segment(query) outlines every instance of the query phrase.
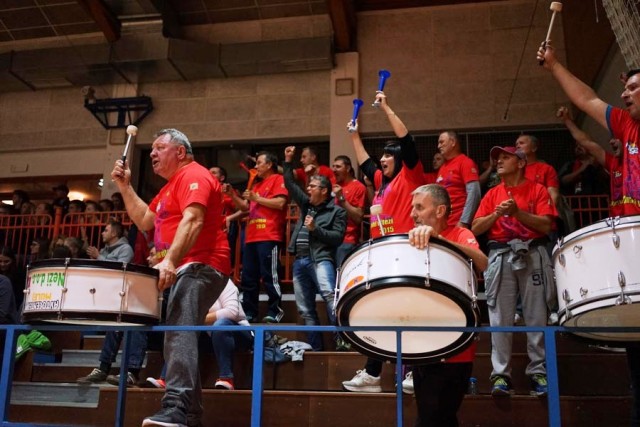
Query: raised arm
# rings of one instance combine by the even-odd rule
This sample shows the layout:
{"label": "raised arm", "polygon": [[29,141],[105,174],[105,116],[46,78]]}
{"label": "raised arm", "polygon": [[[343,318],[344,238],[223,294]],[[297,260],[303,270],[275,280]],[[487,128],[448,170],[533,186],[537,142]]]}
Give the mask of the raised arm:
{"label": "raised arm", "polygon": [[154,228],[155,213],[150,210],[148,205],[136,194],[130,182],[131,178],[131,172],[127,163],[123,163],[122,160],[117,160],[111,173],[112,180],[115,182],[123,198],[128,215],[140,230],[148,231]]}
{"label": "raised arm", "polygon": [[605,150],[598,143],[594,142],[588,134],[577,127],[568,108],[566,107],[560,107],[557,112],[557,115],[570,132],[572,136],[576,141],[581,146],[590,154],[593,156],[598,163],[604,166],[605,164]]}
{"label": "raised arm", "polygon": [[604,127],[608,128],[606,117],[607,104],[598,97],[594,90],[580,80],[574,75],[557,60],[553,46],[548,41],[538,49],[537,55],[537,61],[544,61],[543,65],[545,69],[549,70],[560,85],[573,104],[574,104]]}

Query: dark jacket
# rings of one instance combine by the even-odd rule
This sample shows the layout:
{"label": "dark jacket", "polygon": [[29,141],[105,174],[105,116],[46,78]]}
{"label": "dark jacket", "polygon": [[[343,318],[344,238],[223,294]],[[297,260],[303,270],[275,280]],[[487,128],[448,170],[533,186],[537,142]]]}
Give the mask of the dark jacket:
{"label": "dark jacket", "polygon": [[[329,260],[335,263],[335,255],[337,247],[342,243],[346,227],[346,211],[341,207],[335,205],[333,198],[329,197],[324,203],[314,207],[317,212],[314,218],[315,224],[315,229],[309,232],[310,257],[315,262]],[[300,216],[294,228],[287,251],[291,253],[296,253],[296,242],[298,234],[304,223],[305,218],[310,208],[309,197],[306,193],[297,183],[294,177],[294,171],[292,163],[283,162],[285,185],[291,198],[300,208]]]}

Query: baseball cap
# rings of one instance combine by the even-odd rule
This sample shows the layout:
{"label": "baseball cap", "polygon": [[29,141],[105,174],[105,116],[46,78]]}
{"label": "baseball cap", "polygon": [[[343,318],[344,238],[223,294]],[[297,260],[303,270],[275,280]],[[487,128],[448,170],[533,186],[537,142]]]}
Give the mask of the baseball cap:
{"label": "baseball cap", "polygon": [[522,150],[517,148],[513,146],[502,147],[498,146],[494,146],[490,151],[490,157],[495,160],[499,157],[500,152],[504,152],[508,154],[516,156],[520,159],[526,161],[526,154]]}
{"label": "baseball cap", "polygon": [[52,188],[54,192],[55,191],[60,190],[65,192],[68,193],[69,193],[69,189],[67,185],[63,184],[60,184]]}

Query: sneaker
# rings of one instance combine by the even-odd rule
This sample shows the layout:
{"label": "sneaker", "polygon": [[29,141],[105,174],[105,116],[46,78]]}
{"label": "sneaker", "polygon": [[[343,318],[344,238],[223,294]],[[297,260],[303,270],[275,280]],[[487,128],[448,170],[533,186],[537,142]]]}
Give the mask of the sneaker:
{"label": "sneaker", "polygon": [[160,378],[157,379],[152,377],[149,377],[145,380],[149,383],[155,387],[165,389],[166,387],[166,383],[164,379]]}
{"label": "sneaker", "polygon": [[350,351],[351,349],[351,344],[343,339],[342,337],[337,337],[336,340],[336,351]]}
{"label": "sneaker", "polygon": [[90,374],[86,376],[79,378],[75,381],[82,384],[97,383],[104,382],[107,378],[108,374],[102,371],[98,368],[94,368]]}
{"label": "sneaker", "polygon": [[491,394],[494,396],[508,396],[514,393],[510,385],[508,380],[504,377],[500,376],[496,376],[496,377],[492,379],[493,382]]}
{"label": "sneaker", "polygon": [[374,377],[370,375],[364,370],[358,370],[355,376],[351,380],[342,382],[343,388],[349,391],[357,392],[378,393],[382,391],[380,384],[381,378],[379,377]]}
{"label": "sneaker", "polygon": [[[128,387],[132,387],[136,386],[138,381],[136,377],[130,372],[127,373],[126,386]],[[119,386],[120,380],[120,375],[108,375],[106,378],[107,383],[114,385]]]}
{"label": "sneaker", "polygon": [[275,315],[269,314],[262,319],[263,324],[264,323],[280,323],[284,315],[284,311],[280,308],[279,307],[279,312]]}
{"label": "sneaker", "polygon": [[530,392],[531,396],[543,397],[547,395],[548,389],[547,377],[543,374],[535,374],[531,376],[531,381],[532,389]]}
{"label": "sneaker", "polygon": [[406,374],[405,378],[402,382],[402,389],[403,393],[410,395],[414,394],[413,374],[412,370]]}
{"label": "sneaker", "polygon": [[214,386],[217,389],[235,390],[233,379],[231,378],[220,378],[218,379],[217,379]]}
{"label": "sneaker", "polygon": [[182,410],[172,407],[165,407],[157,413],[155,415],[145,418],[142,423],[142,427],[158,426],[165,427],[187,427],[187,416]]}

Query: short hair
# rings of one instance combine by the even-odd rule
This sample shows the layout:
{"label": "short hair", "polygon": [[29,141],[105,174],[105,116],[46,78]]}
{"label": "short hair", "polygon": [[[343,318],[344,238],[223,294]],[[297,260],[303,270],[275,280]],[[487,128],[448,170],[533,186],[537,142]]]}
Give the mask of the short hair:
{"label": "short hair", "polygon": [[446,208],[446,216],[448,217],[451,212],[451,202],[450,197],[447,190],[442,186],[438,184],[426,184],[419,187],[412,191],[411,195],[413,196],[419,194],[427,194],[431,196],[434,201],[437,205],[444,205]]}
{"label": "short hair", "polygon": [[124,236],[124,227],[122,223],[118,220],[114,218],[110,218],[107,224],[111,226],[111,230],[113,231],[118,238],[120,238]]}
{"label": "short hair", "polygon": [[171,128],[167,128],[161,130],[154,135],[155,139],[164,135],[170,135],[170,142],[176,143],[185,147],[187,155],[193,156],[193,151],[192,146],[189,140],[186,135],[182,132],[176,129]]}
{"label": "short hair", "polygon": [[459,136],[457,132],[453,130],[444,130],[444,131],[440,133],[446,133],[449,137],[449,138],[453,139],[457,142],[459,142],[460,141]]}
{"label": "short hair", "polygon": [[302,151],[307,150],[309,153],[317,158],[318,154],[317,150],[315,148],[308,146],[307,146],[303,148]]}
{"label": "short hair", "polygon": [[314,175],[309,178],[309,182],[314,181],[318,181],[321,188],[327,189],[328,190],[326,199],[327,198],[331,197],[332,190],[332,186],[331,182],[326,176],[317,174],[318,175]]}
{"label": "short hair", "polygon": [[265,157],[265,161],[268,162],[272,163],[272,168],[271,166],[272,171],[277,172],[278,170],[278,158],[273,152],[267,151],[261,151],[256,154],[256,159],[261,156],[264,155]]}
{"label": "short hair", "polygon": [[349,172],[352,177],[355,177],[355,173],[351,160],[348,156],[344,155],[339,155],[335,157],[334,161],[342,161],[345,165],[349,167]]}
{"label": "short hair", "polygon": [[536,137],[532,135],[528,134],[522,134],[521,137],[525,137],[529,138],[529,139],[532,144],[534,148],[539,148],[539,139]]}
{"label": "short hair", "polygon": [[626,79],[627,79],[639,73],[640,73],[640,69],[629,69],[631,70],[627,71],[625,75]]}
{"label": "short hair", "polygon": [[225,176],[223,177],[227,178],[227,172],[225,168],[221,166],[213,166],[212,168],[214,167],[219,169],[220,171],[220,175]]}

